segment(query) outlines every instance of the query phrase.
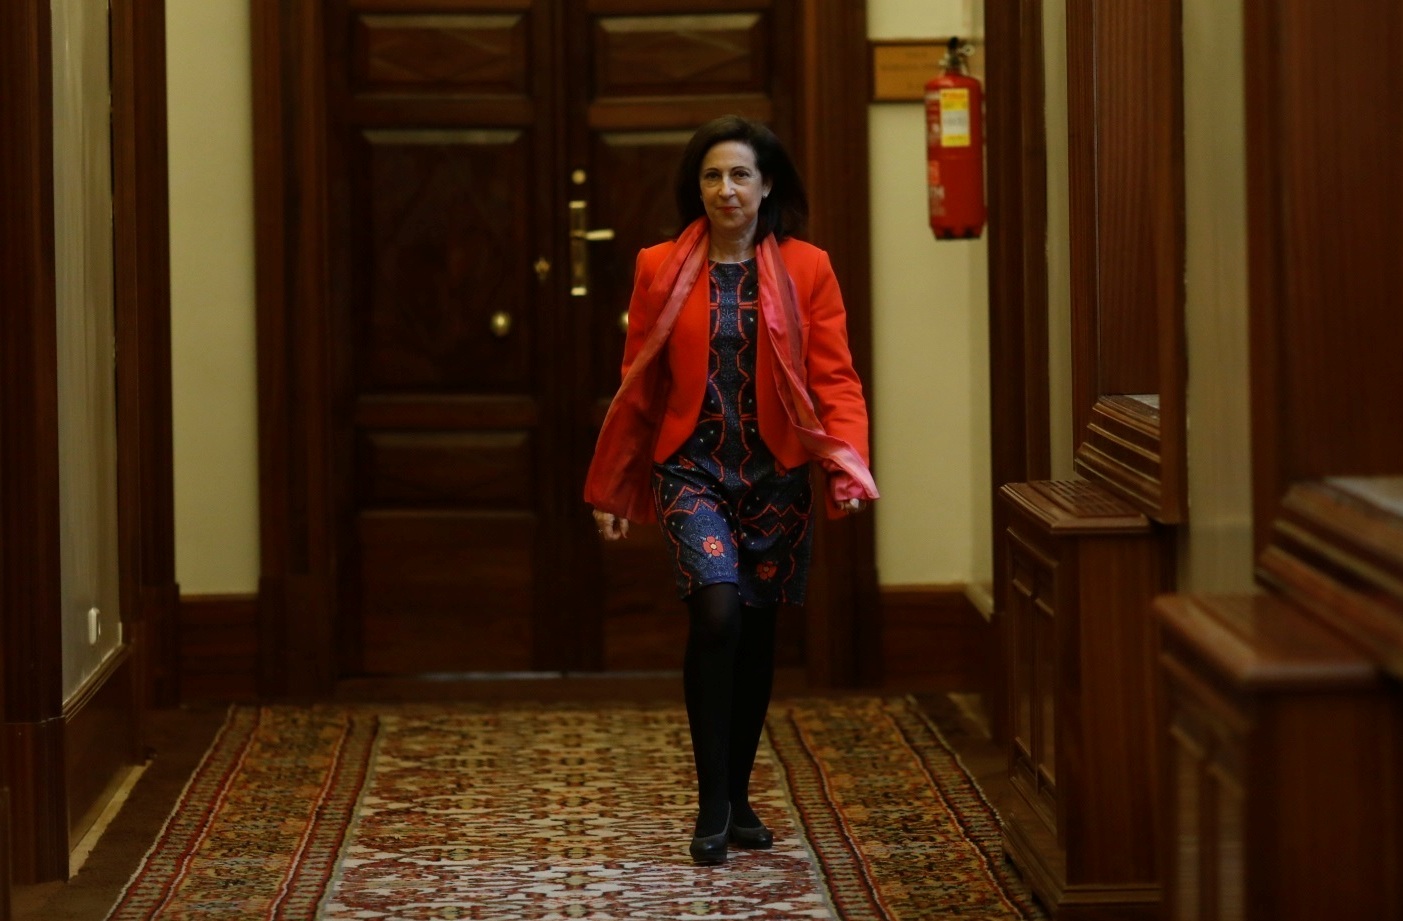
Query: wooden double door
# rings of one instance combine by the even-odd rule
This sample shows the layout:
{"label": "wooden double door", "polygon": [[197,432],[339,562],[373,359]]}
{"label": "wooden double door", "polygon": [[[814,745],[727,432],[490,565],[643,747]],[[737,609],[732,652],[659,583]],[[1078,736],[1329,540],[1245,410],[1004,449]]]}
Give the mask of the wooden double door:
{"label": "wooden double door", "polygon": [[[791,3],[724,0],[333,0],[324,7],[327,285],[331,529],[337,601],[332,613],[338,677],[677,668],[685,626],[660,538],[648,527],[621,544],[601,547],[580,492],[600,421],[617,381],[636,251],[674,232],[673,174],[681,149],[697,124],[729,111],[765,120],[785,138],[795,137],[795,23]],[[787,660],[801,658],[802,635],[788,629]]]}

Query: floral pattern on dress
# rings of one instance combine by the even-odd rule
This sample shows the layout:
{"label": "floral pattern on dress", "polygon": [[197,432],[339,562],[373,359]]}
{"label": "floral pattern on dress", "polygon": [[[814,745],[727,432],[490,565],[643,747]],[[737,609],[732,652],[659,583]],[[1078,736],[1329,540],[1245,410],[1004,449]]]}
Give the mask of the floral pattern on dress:
{"label": "floral pattern on dress", "polygon": [[709,268],[710,340],[706,389],[695,428],[685,443],[668,458],[654,465],[654,505],[662,530],[675,553],[678,595],[684,599],[703,586],[720,583],[737,584],[742,604],[757,607],[803,603],[811,548],[812,494],[807,463],[791,470],[774,456],[759,433],[756,386],[756,351],[761,347],[758,273],[753,259],[743,263],[715,263]]}

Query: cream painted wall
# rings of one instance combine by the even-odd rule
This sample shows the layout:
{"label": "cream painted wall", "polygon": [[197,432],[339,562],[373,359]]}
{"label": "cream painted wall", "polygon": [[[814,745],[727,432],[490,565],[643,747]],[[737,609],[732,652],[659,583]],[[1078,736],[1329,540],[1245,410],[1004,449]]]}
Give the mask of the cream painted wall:
{"label": "cream painted wall", "polygon": [[947,37],[953,34],[977,38],[983,35],[983,12],[984,0],[867,0],[868,37],[872,39],[919,39]]}
{"label": "cream painted wall", "polygon": [[184,594],[254,593],[258,583],[257,451],[253,228],[253,191],[249,6],[247,0],[169,0],[166,5],[170,188],[172,365],[177,578]]}
{"label": "cream painted wall", "polygon": [[[987,252],[986,241],[936,241],[927,226],[924,107],[915,102],[872,104],[870,111],[874,369],[871,383],[875,473],[883,498],[876,507],[877,553],[880,583],[887,585],[982,583],[992,578],[989,465]],[[870,39],[932,38],[982,33],[982,5],[963,0],[867,0]]]}
{"label": "cream painted wall", "polygon": [[[172,245],[172,317],[176,476],[177,577],[185,594],[254,593],[258,577],[256,418],[248,8],[246,0],[170,0],[167,6]],[[872,386],[877,478],[884,496],[877,513],[878,567],[883,585],[986,582],[991,573],[988,468],[987,303],[984,242],[935,242],[925,223],[923,110],[916,103],[874,105],[871,109],[875,376]],[[982,20],[981,0],[868,0],[869,32],[875,38],[906,38],[978,33]]]}
{"label": "cream painted wall", "polygon": [[1180,589],[1188,591],[1234,591],[1251,589],[1252,564],[1247,249],[1242,5],[1214,0],[1185,0],[1183,7],[1185,78],[1185,161],[1187,229],[1186,288],[1186,333],[1188,357],[1188,440],[1190,521],[1181,558]]}

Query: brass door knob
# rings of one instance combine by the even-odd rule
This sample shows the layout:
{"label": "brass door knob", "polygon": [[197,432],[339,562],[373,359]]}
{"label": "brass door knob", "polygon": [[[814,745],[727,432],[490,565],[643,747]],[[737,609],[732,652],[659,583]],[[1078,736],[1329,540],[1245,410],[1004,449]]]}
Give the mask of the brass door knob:
{"label": "brass door knob", "polygon": [[493,313],[490,319],[489,324],[492,335],[498,338],[505,338],[510,334],[513,323],[511,314],[505,311],[498,311]]}

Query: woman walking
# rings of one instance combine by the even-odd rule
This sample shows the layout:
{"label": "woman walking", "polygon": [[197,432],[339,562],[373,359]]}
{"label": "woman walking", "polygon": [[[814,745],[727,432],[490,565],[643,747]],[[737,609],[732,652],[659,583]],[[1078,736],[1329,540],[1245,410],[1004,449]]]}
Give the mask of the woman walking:
{"label": "woman walking", "polygon": [[698,782],[698,814],[689,853],[697,863],[724,863],[729,846],[769,848],[773,836],[749,804],[748,787],[772,687],[777,608],[804,602],[812,538],[811,462],[821,470],[830,515],[860,513],[878,494],[869,470],[867,413],[860,382],[852,366],[841,294],[826,252],[794,238],[807,218],[807,197],[792,161],[772,131],[749,120],[727,115],[699,128],[684,151],[674,187],[681,229],[678,237],[638,253],[621,381],[601,431],[584,492],[604,540],[627,538],[630,524],[657,518],[676,558],[678,590],[690,614],[684,666],[684,689]]}

